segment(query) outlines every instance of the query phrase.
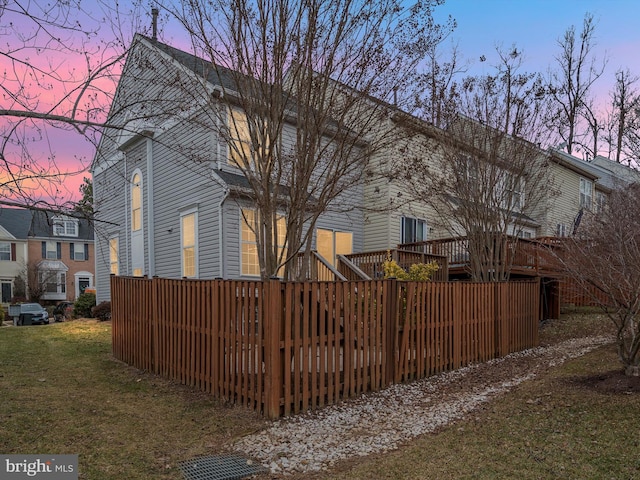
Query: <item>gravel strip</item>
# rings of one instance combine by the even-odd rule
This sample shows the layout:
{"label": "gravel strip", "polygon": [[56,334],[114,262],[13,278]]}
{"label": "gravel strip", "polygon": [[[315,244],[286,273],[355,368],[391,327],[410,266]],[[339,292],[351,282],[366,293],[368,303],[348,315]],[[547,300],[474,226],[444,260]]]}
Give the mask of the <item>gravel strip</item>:
{"label": "gravel strip", "polygon": [[604,344],[612,341],[611,337],[600,336],[569,340],[553,346],[530,349],[487,362],[466,367],[407,384],[393,385],[382,391],[370,393],[321,409],[274,421],[268,429],[240,439],[233,448],[258,460],[274,474],[290,474],[327,470],[336,462],[347,458],[386,452],[419,435],[432,432],[462,417],[482,404],[527,380],[534,378],[538,372],[560,365],[570,359],[578,357]]}

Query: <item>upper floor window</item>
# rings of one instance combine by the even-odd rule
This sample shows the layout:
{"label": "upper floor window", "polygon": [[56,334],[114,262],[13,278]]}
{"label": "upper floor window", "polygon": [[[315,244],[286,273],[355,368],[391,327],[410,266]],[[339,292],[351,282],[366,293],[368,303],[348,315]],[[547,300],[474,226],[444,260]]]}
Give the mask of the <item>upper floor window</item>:
{"label": "upper floor window", "polygon": [[89,245],[87,244],[74,243],[70,243],[70,259],[78,261],[85,261],[89,259]]}
{"label": "upper floor window", "polygon": [[580,195],[579,199],[580,207],[581,208],[591,209],[593,202],[593,182],[584,178],[580,178]]}
{"label": "upper floor window", "polygon": [[596,213],[602,213],[606,204],[606,200],[607,198],[606,194],[600,191],[596,191],[596,200],[595,205]]}
{"label": "upper floor window", "polygon": [[53,236],[63,236],[78,237],[78,220],[74,219],[68,219],[59,217],[53,218]]}
{"label": "upper floor window", "polygon": [[131,227],[132,231],[139,231],[142,227],[142,195],[141,174],[136,172],[132,177],[131,194]]}
{"label": "upper floor window", "polygon": [[503,204],[504,208],[516,211],[520,211],[524,205],[524,178],[507,172],[504,177],[504,195],[505,195]]}
{"label": "upper floor window", "polygon": [[252,164],[252,153],[250,132],[247,118],[245,113],[237,109],[231,109],[229,116],[229,124],[230,140],[229,148],[230,156],[229,160],[232,165],[243,168],[248,164]]}
{"label": "upper floor window", "polygon": [[[9,242],[0,242],[0,261],[12,261],[12,244]],[[13,260],[15,260],[15,254],[13,254]]]}
{"label": "upper floor window", "polygon": [[197,266],[198,262],[197,257],[197,211],[191,210],[181,215],[181,225],[182,277],[197,277]]}
{"label": "upper floor window", "polygon": [[427,225],[425,220],[402,216],[401,221],[401,244],[421,242],[427,239]]}
{"label": "upper floor window", "polygon": [[50,259],[54,260],[56,259],[60,260],[62,257],[62,246],[60,242],[50,241],[42,241],[42,259]]}
{"label": "upper floor window", "polygon": [[118,259],[119,251],[119,247],[118,243],[119,243],[118,237],[113,237],[109,239],[109,247],[110,269],[110,274],[117,275],[119,274],[119,263]]}

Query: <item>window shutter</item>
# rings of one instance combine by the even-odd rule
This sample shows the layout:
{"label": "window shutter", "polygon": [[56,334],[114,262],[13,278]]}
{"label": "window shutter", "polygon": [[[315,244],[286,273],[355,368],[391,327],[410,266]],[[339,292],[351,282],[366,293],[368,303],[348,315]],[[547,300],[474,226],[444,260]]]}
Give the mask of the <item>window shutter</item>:
{"label": "window shutter", "polygon": [[47,244],[43,240],[42,245],[42,258],[45,259],[46,259]]}
{"label": "window shutter", "polygon": [[11,261],[16,261],[17,256],[16,255],[16,243],[11,243]]}
{"label": "window shutter", "polygon": [[85,243],[84,246],[84,261],[89,260],[89,244]]}
{"label": "window shutter", "polygon": [[59,242],[58,241],[56,246],[57,252],[57,258],[59,261],[62,257],[62,253],[61,252],[62,248],[61,247],[61,243]]}
{"label": "window shutter", "polygon": [[69,244],[70,248],[70,259],[73,260],[75,259],[74,250],[74,243],[71,243]]}

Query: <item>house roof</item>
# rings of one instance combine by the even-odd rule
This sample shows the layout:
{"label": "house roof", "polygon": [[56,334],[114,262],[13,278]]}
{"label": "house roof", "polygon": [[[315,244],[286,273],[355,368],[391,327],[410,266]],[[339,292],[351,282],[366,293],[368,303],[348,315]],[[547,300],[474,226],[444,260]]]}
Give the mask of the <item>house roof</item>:
{"label": "house roof", "polygon": [[[94,240],[94,235],[93,228],[89,221],[83,218],[77,218],[78,222],[78,236],[53,235],[53,219],[60,214],[50,211],[0,207],[0,225],[17,239],[25,240],[31,237],[52,237],[57,239],[76,240]],[[70,214],[65,217],[71,217]]]}
{"label": "house roof", "polygon": [[635,179],[638,180],[638,173],[629,168],[619,164],[615,164],[616,166],[626,170],[617,169],[610,165],[606,168],[607,163],[616,163],[602,157],[597,157],[592,161],[585,161],[567,153],[555,149],[551,151],[552,157],[559,161],[564,165],[595,180],[598,186],[610,191],[633,181],[632,173],[636,174]]}
{"label": "house roof", "polygon": [[226,68],[212,63],[189,53],[140,34],[136,35],[144,39],[155,47],[195,73],[200,77],[205,79],[213,85],[220,85],[225,89],[236,90],[236,82],[234,81],[233,72]]}

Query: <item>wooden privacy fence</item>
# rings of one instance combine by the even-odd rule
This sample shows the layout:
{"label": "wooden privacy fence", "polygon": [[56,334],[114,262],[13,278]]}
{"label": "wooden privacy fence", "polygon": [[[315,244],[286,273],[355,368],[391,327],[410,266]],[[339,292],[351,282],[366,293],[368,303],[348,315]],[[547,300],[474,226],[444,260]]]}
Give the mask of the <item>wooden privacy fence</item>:
{"label": "wooden privacy fence", "polygon": [[506,283],[406,282],[383,280],[336,282],[307,282],[146,279],[114,276],[111,280],[113,339],[113,356],[134,366],[198,388],[224,400],[247,405],[273,418],[337,402],[341,399],[384,388],[390,384],[424,377],[538,345],[539,281]]}

